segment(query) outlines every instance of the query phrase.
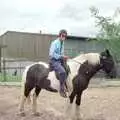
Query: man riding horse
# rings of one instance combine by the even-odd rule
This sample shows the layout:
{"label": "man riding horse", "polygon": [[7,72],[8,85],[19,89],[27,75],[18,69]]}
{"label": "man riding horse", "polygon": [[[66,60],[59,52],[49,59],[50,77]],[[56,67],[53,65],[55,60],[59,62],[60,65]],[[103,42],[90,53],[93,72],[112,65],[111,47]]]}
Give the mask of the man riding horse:
{"label": "man riding horse", "polygon": [[63,29],[61,30],[60,30],[58,38],[52,42],[50,48],[49,52],[49,56],[50,66],[52,66],[53,70],[59,75],[60,87],[60,94],[61,96],[66,98],[67,96],[65,90],[65,83],[67,76],[66,71],[62,63],[63,63],[63,61],[68,59],[69,58],[68,56],[64,56],[64,41],[66,40],[67,36],[67,31]]}

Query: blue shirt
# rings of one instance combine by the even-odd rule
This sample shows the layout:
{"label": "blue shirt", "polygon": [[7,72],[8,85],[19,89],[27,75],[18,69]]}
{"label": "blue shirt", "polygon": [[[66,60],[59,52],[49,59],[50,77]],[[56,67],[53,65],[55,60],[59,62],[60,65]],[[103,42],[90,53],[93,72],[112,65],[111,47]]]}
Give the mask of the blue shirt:
{"label": "blue shirt", "polygon": [[59,38],[55,40],[51,43],[51,44],[50,48],[49,53],[50,58],[54,58],[58,60],[59,59],[61,59],[62,55],[63,57],[64,51],[64,41],[62,45],[62,43],[59,39]]}

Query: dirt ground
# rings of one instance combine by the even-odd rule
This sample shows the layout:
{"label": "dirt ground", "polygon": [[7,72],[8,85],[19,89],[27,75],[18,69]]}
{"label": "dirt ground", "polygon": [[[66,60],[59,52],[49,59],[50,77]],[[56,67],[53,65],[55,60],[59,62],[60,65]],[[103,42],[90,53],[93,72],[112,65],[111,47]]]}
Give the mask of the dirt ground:
{"label": "dirt ground", "polygon": [[[40,116],[38,117],[33,116],[31,110],[31,106],[27,104],[26,105],[25,109],[26,115],[25,117],[22,117],[17,114],[18,112],[18,106],[20,98],[20,87],[0,86],[0,120],[68,120],[64,116],[66,105],[66,100],[59,96],[59,94],[53,93],[48,92],[43,90],[40,95],[38,99],[38,111],[40,112]],[[81,109],[80,109],[82,117],[82,120],[120,120],[120,89],[119,87],[113,88],[114,87],[110,87],[108,88],[89,88],[83,93],[82,98]]]}

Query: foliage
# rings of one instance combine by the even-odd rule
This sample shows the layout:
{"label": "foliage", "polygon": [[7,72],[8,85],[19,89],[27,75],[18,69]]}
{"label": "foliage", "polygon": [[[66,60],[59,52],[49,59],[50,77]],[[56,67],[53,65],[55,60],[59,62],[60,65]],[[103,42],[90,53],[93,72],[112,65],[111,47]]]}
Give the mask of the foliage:
{"label": "foliage", "polygon": [[2,73],[0,73],[0,82],[20,82],[21,80],[21,76],[14,76],[10,74],[6,74],[6,75]]}
{"label": "foliage", "polygon": [[114,16],[106,16],[108,17],[104,16],[106,17],[100,15],[99,12],[99,10],[97,8],[93,7],[90,8],[90,9],[92,16],[93,17],[94,17],[96,21],[95,22],[95,26],[99,28],[99,34],[97,36],[97,40],[102,43],[105,47],[106,48],[110,49],[111,51],[114,55],[116,61],[117,63],[120,59],[120,21],[118,21],[116,22],[117,19],[120,15],[120,10],[118,7],[115,11],[113,15]]}

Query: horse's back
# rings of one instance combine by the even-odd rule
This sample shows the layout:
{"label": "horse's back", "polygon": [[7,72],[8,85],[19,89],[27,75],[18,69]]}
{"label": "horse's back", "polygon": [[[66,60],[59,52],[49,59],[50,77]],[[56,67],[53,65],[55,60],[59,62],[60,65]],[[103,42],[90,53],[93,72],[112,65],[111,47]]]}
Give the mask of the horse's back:
{"label": "horse's back", "polygon": [[34,77],[42,77],[40,78],[48,76],[49,71],[50,70],[43,65],[41,64],[36,64],[32,66],[31,66],[28,71],[27,74],[28,75]]}
{"label": "horse's back", "polygon": [[25,69],[23,73],[22,79],[24,80],[22,81],[26,81],[27,78],[36,78],[34,79],[38,78],[47,77],[49,73],[48,65],[46,63],[42,62],[39,62],[32,64],[25,67]]}

